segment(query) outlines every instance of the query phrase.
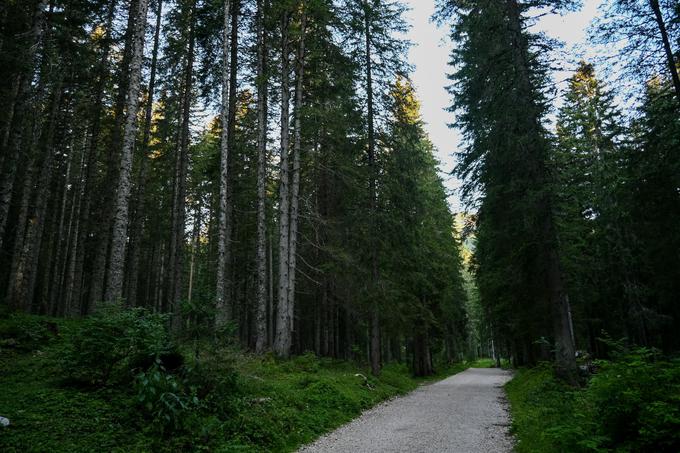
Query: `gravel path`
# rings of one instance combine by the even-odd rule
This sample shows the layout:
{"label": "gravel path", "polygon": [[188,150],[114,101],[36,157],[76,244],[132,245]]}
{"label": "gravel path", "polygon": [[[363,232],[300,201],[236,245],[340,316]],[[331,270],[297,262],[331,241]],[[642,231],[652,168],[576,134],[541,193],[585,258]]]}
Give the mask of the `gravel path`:
{"label": "gravel path", "polygon": [[298,452],[313,453],[340,452],[344,453],[405,452],[412,453],[440,452],[479,453],[512,452],[512,439],[508,433],[509,419],[501,386],[512,377],[509,371],[490,368],[472,368],[436,383],[424,386],[403,397],[388,401],[367,411],[359,418],[303,448]]}

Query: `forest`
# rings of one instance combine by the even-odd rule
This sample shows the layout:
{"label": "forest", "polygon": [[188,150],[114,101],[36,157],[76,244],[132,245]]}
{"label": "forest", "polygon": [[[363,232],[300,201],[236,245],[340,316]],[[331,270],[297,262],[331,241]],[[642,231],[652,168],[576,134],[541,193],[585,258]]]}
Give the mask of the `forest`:
{"label": "forest", "polygon": [[[0,6],[0,368],[0,414],[13,424],[0,428],[0,450],[13,451],[291,451],[346,422],[378,402],[472,366],[504,366],[517,370],[507,389],[518,451],[676,451],[680,446],[680,170],[680,5],[677,0],[603,0],[588,33],[589,46],[605,50],[593,58],[571,55],[563,44],[534,27],[541,17],[566,14],[583,7],[579,0],[437,0],[431,26],[445,28],[452,44],[448,74],[451,105],[445,118],[463,137],[458,149],[437,150],[427,133],[409,59],[407,5],[398,0],[4,0]],[[445,178],[458,177],[464,209],[454,213]],[[444,175],[439,151],[455,152],[453,175]],[[49,422],[65,410],[73,418]]]}

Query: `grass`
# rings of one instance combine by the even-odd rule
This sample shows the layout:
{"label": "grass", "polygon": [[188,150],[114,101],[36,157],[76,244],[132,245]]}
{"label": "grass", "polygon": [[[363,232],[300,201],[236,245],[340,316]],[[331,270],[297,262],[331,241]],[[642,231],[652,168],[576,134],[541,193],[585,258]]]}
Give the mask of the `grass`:
{"label": "grass", "polygon": [[[0,415],[10,419],[11,426],[0,430],[0,452],[82,452],[213,451],[217,452],[258,451],[288,452],[349,421],[379,402],[408,392],[423,384],[463,370],[469,366],[484,366],[485,362],[457,364],[440,370],[437,375],[426,379],[412,378],[405,364],[387,364],[378,378],[372,377],[364,366],[348,362],[320,358],[307,354],[282,362],[269,355],[257,356],[232,351],[221,351],[203,359],[225,366],[235,377],[233,386],[188,410],[178,412],[182,428],[159,431],[151,419],[140,411],[138,395],[132,387],[111,384],[100,388],[73,386],[63,380],[63,364],[60,360],[64,339],[77,324],[59,322],[60,337],[53,339],[42,338],[39,329],[24,326],[21,335],[0,326],[0,360]],[[23,336],[18,344],[7,340],[8,335]],[[32,330],[38,333],[25,335]]]}
{"label": "grass", "polygon": [[504,387],[510,404],[512,417],[512,430],[516,440],[515,449],[517,453],[554,452],[559,450],[554,434],[555,430],[564,425],[565,420],[573,416],[575,409],[575,402],[577,391],[555,380],[552,368],[546,365],[530,369],[523,369],[517,370],[513,379]]}

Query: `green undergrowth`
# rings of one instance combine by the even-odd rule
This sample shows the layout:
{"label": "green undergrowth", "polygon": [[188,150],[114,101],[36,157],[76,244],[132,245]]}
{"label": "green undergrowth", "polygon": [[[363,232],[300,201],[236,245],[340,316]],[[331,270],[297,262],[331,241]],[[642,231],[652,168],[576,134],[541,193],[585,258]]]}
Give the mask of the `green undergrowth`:
{"label": "green undergrowth", "polygon": [[463,370],[474,363],[456,364],[440,369],[437,375],[427,379],[412,378],[406,365],[394,363],[385,366],[379,378],[372,377],[365,366],[305,354],[286,361],[277,360],[270,355],[256,356],[242,353],[233,348],[202,347],[197,351],[194,343],[173,343],[158,328],[164,320],[141,310],[83,321],[66,321],[35,317],[16,316],[0,322],[0,415],[10,419],[11,426],[0,429],[0,452],[80,452],[103,451],[121,452],[196,451],[226,452],[239,451],[291,451],[354,418],[364,410],[386,399],[409,392],[422,384]]}
{"label": "green undergrowth", "polygon": [[[495,368],[497,364],[493,358],[480,358],[470,363],[470,367],[477,368]],[[511,367],[510,362],[506,359],[501,359],[500,363],[501,369],[510,369]]]}
{"label": "green undergrowth", "polygon": [[511,408],[513,430],[517,440],[516,449],[517,453],[584,452],[680,452],[680,360],[663,359],[654,351],[645,348],[617,352],[611,361],[596,361],[596,371],[581,388],[573,388],[557,380],[551,367],[544,365],[531,369],[518,370],[513,380],[505,385]]}

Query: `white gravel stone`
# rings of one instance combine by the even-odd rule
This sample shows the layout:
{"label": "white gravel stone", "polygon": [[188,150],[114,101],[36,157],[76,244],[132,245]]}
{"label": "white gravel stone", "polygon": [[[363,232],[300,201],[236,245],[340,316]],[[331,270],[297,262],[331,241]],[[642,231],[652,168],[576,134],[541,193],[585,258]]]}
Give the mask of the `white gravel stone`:
{"label": "white gravel stone", "polygon": [[509,432],[510,421],[502,387],[511,377],[510,371],[489,368],[472,368],[433,384],[423,386],[408,395],[385,402],[365,412],[355,420],[298,451],[306,453],[397,453],[401,452],[416,453],[444,452],[451,453],[506,453],[512,451],[513,442]]}

